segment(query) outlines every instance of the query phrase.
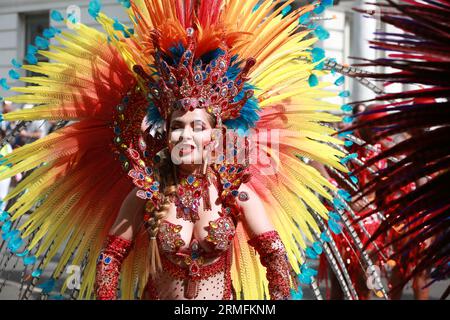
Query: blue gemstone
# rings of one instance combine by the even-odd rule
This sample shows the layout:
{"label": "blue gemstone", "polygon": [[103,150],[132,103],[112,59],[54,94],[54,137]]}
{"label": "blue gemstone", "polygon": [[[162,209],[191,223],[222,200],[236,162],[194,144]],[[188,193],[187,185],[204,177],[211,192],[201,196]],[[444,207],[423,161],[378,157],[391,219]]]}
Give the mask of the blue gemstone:
{"label": "blue gemstone", "polygon": [[151,175],[153,172],[152,168],[149,167],[148,166],[145,170],[148,175]]}
{"label": "blue gemstone", "polygon": [[146,193],[146,197],[148,198],[152,198],[152,193],[147,191]]}
{"label": "blue gemstone", "polygon": [[192,252],[191,256],[192,258],[193,259],[197,259],[199,256],[197,252]]}
{"label": "blue gemstone", "polygon": [[231,183],[229,182],[228,182],[224,184],[224,188],[228,189],[229,188],[231,187]]}
{"label": "blue gemstone", "polygon": [[195,180],[195,177],[191,175],[190,174],[187,178],[187,181],[191,186]]}
{"label": "blue gemstone", "polygon": [[140,172],[138,177],[140,180],[144,180],[144,175],[141,173]]}
{"label": "blue gemstone", "polygon": [[153,185],[149,188],[153,191],[158,191],[158,186],[154,185]]}
{"label": "blue gemstone", "polygon": [[236,197],[237,195],[238,197],[239,191],[238,190],[234,190],[230,193],[232,193],[232,195]]}
{"label": "blue gemstone", "polygon": [[104,259],[104,263],[106,264],[110,264],[111,262],[111,257],[107,257]]}

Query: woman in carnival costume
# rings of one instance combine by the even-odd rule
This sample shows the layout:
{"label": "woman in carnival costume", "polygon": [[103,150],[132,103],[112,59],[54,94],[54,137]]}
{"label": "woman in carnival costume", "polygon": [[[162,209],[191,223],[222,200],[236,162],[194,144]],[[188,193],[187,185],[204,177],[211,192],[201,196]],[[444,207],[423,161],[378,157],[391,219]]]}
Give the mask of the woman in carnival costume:
{"label": "woman in carnival costume", "polygon": [[[103,14],[98,0],[90,2],[89,12],[103,27],[103,33],[77,22],[74,32],[57,33],[53,28],[46,33],[60,43],[38,52],[55,62],[37,64],[31,51],[27,56],[29,64],[17,67],[45,75],[19,78],[36,86],[9,88],[22,94],[9,97],[13,102],[37,104],[33,109],[14,111],[3,116],[6,121],[58,120],[74,122],[2,158],[3,169],[0,179],[34,169],[5,199],[18,198],[2,217],[4,238],[10,251],[22,259],[31,274],[22,297],[28,298],[33,287],[38,284],[47,296],[68,265],[81,265],[81,287],[72,294],[79,298],[116,299],[119,288],[121,299],[298,299],[303,295],[299,283],[311,285],[317,298],[322,298],[315,279],[317,272],[305,260],[325,253],[348,299],[358,299],[330,233],[339,233],[342,227],[335,217],[330,217],[324,202],[343,205],[347,192],[339,190],[303,159],[307,158],[346,174],[347,170],[339,161],[347,154],[337,147],[344,143],[332,135],[336,132],[325,123],[339,122],[341,118],[330,113],[340,107],[320,99],[335,96],[317,78],[325,74],[323,50],[311,46],[327,32],[320,26],[301,25],[314,11],[320,12],[331,3],[325,0],[289,12],[290,1],[177,1],[122,1],[133,25],[132,29]],[[55,267],[48,264],[63,244],[64,250]],[[50,281],[39,283],[43,271],[51,272]],[[36,44],[41,48],[49,46],[47,39],[39,37]],[[60,22],[65,19],[54,11],[51,16]],[[21,218],[33,207],[33,212],[26,220]],[[345,212],[340,210],[338,215],[346,222]]]}

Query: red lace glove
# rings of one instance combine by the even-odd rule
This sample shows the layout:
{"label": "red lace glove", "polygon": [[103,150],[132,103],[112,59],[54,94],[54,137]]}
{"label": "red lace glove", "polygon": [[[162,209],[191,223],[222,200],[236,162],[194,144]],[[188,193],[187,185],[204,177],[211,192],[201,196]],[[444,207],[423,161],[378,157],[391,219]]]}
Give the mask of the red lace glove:
{"label": "red lace glove", "polygon": [[264,232],[248,241],[248,244],[253,247],[259,254],[261,263],[266,269],[266,276],[269,283],[269,293],[272,300],[286,300],[291,298],[290,289],[291,267],[287,257],[286,250],[281,240],[277,231],[273,230],[273,231]]}
{"label": "red lace glove", "polygon": [[96,271],[96,275],[95,286],[96,296],[98,300],[116,300],[116,294],[120,273],[121,265],[128,254],[132,246],[132,242],[130,241],[114,235],[108,235],[105,245],[98,259]]}

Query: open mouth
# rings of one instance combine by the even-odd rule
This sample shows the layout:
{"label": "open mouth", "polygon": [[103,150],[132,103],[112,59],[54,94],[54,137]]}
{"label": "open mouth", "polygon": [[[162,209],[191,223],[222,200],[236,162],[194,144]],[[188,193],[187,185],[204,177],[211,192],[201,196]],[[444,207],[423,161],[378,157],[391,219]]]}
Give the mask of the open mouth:
{"label": "open mouth", "polygon": [[194,151],[195,147],[196,146],[186,144],[182,144],[184,145],[181,145],[179,151],[180,149],[180,153],[182,156],[190,154]]}

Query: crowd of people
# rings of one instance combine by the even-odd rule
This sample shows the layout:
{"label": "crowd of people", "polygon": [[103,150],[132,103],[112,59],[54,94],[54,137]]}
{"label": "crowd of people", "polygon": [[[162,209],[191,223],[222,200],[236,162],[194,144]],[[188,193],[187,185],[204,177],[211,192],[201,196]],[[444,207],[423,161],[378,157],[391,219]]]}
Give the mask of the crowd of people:
{"label": "crowd of people", "polygon": [[[11,135],[18,124],[17,122],[4,121],[0,123],[0,141],[2,141],[0,152],[2,157],[10,153],[15,149],[26,144],[31,143],[46,136],[54,130],[57,122],[40,120],[38,121],[33,121],[29,123],[22,129],[18,130],[15,134]],[[5,179],[0,182],[0,199],[3,199],[7,195],[9,190],[22,180],[23,176],[20,172],[12,178]],[[10,101],[4,99],[1,103],[1,111],[4,115],[18,108],[31,108],[34,106],[30,104],[25,104],[21,106],[14,104]],[[0,209],[5,210],[8,202],[3,202],[0,207]],[[9,139],[4,139],[7,137],[12,137]]]}

